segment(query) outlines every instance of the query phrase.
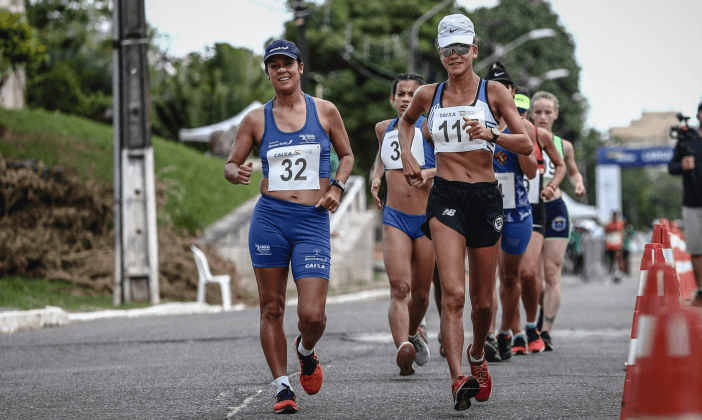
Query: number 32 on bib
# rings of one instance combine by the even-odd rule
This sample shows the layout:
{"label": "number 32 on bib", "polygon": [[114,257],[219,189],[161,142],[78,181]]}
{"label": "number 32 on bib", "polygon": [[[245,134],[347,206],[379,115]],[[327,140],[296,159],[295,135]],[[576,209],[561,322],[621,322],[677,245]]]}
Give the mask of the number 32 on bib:
{"label": "number 32 on bib", "polygon": [[268,191],[294,190],[316,190],[320,189],[319,167],[320,167],[321,146],[318,144],[303,144],[276,148],[268,150],[267,155],[269,166],[269,180]]}

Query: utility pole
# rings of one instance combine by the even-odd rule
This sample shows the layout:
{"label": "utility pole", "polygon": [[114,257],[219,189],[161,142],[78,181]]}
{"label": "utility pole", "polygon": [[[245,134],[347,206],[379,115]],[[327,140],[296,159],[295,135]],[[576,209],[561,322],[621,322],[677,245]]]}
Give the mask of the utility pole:
{"label": "utility pole", "polygon": [[115,230],[115,278],[113,301],[115,305],[128,302],[149,300],[154,304],[159,303],[159,277],[155,190],[154,159],[150,133],[149,113],[147,48],[148,44],[144,0],[113,0],[113,115]]}
{"label": "utility pole", "polygon": [[298,27],[298,46],[305,68],[301,78],[301,90],[309,95],[309,75],[311,71],[309,56],[309,49],[306,34],[306,20],[311,14],[304,0],[296,0],[294,7],[294,16],[296,24]]}

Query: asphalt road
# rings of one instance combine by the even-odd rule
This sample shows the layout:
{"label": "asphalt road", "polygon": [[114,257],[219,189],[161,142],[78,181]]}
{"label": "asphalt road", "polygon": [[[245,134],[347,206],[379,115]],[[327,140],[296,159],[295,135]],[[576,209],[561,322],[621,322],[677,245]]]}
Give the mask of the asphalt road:
{"label": "asphalt road", "polygon": [[[638,271],[620,285],[604,280],[586,283],[573,278],[564,279],[562,306],[552,336],[557,351],[512,358],[510,362],[489,364],[494,386],[490,400],[462,412],[453,411],[447,363],[438,354],[438,315],[432,303],[427,316],[432,357],[428,365],[416,368],[415,376],[399,377],[387,320],[387,299],[328,305],[328,328],[317,349],[325,374],[324,386],[316,396],[305,395],[298,381],[299,367],[291,345],[297,333],[295,307],[288,308],[285,326],[288,337],[288,368],[301,411],[296,416],[312,419],[432,419],[457,418],[506,419],[618,419],[638,281]],[[229,313],[102,320],[0,336],[0,419],[220,419],[235,418],[258,419],[273,418],[275,389],[260,346],[258,308]],[[466,345],[470,342],[469,308],[465,311]]]}

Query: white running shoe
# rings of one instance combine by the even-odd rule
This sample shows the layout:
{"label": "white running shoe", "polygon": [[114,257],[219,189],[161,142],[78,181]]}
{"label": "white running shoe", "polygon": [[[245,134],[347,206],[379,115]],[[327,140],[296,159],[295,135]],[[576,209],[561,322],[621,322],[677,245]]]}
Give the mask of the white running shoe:
{"label": "white running shoe", "polygon": [[429,362],[430,356],[429,348],[427,344],[421,337],[419,334],[418,334],[413,337],[409,337],[409,342],[414,346],[416,354],[415,363],[420,366],[426,365]]}

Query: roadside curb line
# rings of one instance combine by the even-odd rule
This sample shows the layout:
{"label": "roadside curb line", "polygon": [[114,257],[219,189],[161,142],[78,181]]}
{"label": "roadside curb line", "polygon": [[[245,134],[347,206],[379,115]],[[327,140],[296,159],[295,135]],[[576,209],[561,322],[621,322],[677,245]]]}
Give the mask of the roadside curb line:
{"label": "roadside curb line", "polygon": [[[233,305],[230,310],[225,311],[221,305],[212,305],[196,302],[171,302],[148,307],[123,310],[107,310],[91,312],[67,312],[60,307],[48,306],[42,309],[0,312],[0,334],[9,334],[17,332],[67,325],[71,323],[106,319],[125,318],[133,318],[151,316],[183,315],[198,314],[212,314],[225,312],[234,312],[246,309],[245,305],[241,304]],[[334,304],[374,299],[390,295],[390,288],[385,288],[329,297],[326,304]],[[287,300],[286,306],[297,306],[297,298]]]}

